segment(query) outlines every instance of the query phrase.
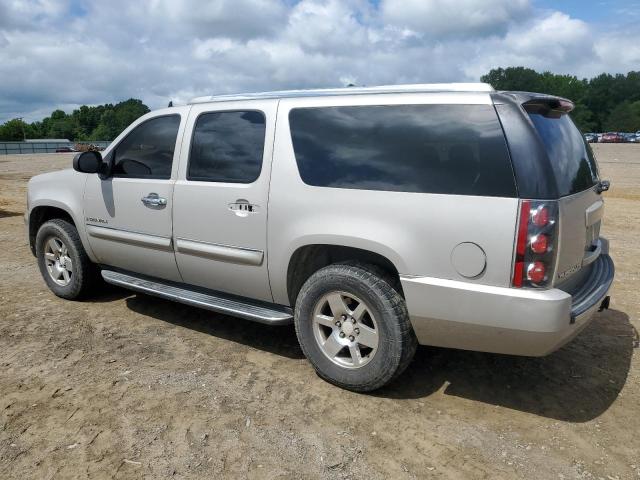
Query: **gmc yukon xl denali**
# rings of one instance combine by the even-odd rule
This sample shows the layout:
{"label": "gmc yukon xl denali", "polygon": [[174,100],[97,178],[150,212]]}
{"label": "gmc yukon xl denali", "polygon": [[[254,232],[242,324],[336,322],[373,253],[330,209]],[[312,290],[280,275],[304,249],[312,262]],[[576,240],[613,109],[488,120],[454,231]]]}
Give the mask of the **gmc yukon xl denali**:
{"label": "gmc yukon xl denali", "polygon": [[614,269],[606,240],[599,235],[604,207],[602,195],[609,183],[600,180],[593,154],[569,116],[574,104],[560,97],[520,92],[496,92],[487,84],[442,84],[279,92],[198,98],[186,105],[157,110],[140,118],[118,136],[104,153],[86,152],[75,156],[72,169],[36,176],[29,183],[26,220],[30,245],[47,286],[58,296],[73,300],[86,294],[100,279],[132,290],[271,325],[294,324],[302,350],[321,377],[344,388],[363,392],[379,388],[398,376],[410,362],[418,344],[531,356],[546,355],[562,346],[585,327],[596,310],[607,307]]}

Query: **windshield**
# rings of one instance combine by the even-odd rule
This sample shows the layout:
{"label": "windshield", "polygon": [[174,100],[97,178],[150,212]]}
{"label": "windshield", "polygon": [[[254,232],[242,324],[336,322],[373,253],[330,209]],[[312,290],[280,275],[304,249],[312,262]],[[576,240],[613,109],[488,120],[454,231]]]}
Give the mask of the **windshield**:
{"label": "windshield", "polygon": [[566,196],[589,189],[598,182],[598,169],[592,151],[575,125],[568,114],[561,114],[557,112],[536,110],[528,113],[544,145],[552,166],[556,180],[560,196]]}

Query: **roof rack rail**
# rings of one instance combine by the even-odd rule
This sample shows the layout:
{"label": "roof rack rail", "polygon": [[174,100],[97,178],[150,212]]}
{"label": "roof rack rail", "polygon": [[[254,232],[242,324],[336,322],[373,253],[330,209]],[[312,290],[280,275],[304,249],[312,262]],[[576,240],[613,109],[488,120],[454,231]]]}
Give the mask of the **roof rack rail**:
{"label": "roof rack rail", "polygon": [[375,93],[418,93],[441,92],[494,92],[493,87],[486,83],[439,83],[435,84],[417,84],[391,85],[367,87],[352,87],[321,89],[295,90],[230,94],[196,97],[187,104],[191,104],[245,100],[312,97],[370,94]]}

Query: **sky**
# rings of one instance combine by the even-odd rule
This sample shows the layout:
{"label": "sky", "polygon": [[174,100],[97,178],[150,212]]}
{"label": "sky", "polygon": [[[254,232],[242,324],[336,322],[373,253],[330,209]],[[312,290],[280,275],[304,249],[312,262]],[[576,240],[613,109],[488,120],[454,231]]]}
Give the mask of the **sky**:
{"label": "sky", "polygon": [[68,112],[83,104],[113,103],[133,97],[141,99],[153,109],[166,106],[168,102],[185,103],[194,96],[280,89],[411,83],[479,81],[481,75],[496,67],[520,66],[589,78],[602,72],[621,73],[640,69],[640,0],[298,0],[118,0],[100,1],[78,0],[0,0],[0,123],[19,116],[28,121],[42,119],[58,107]]}

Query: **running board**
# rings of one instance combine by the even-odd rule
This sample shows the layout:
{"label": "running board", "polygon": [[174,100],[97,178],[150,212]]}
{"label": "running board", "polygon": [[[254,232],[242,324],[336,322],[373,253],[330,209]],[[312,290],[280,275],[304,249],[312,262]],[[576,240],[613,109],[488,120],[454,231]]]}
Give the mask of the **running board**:
{"label": "running board", "polygon": [[106,282],[132,290],[220,313],[238,317],[270,325],[280,325],[292,323],[293,319],[291,309],[264,303],[244,301],[236,297],[227,296],[221,293],[206,293],[181,287],[168,283],[164,283],[158,280],[151,280],[144,278],[109,270],[102,270],[102,276]]}

